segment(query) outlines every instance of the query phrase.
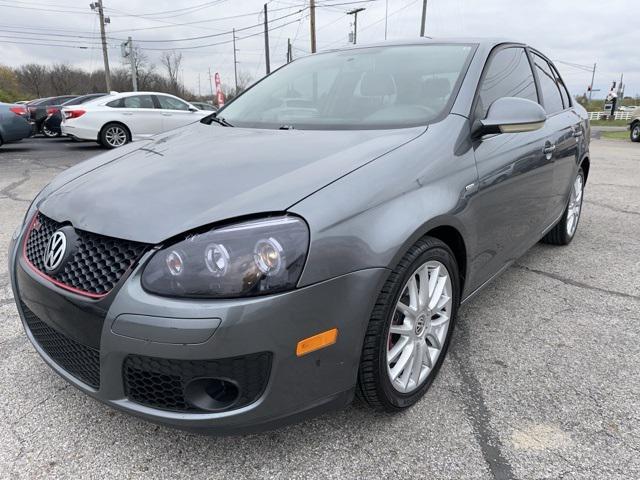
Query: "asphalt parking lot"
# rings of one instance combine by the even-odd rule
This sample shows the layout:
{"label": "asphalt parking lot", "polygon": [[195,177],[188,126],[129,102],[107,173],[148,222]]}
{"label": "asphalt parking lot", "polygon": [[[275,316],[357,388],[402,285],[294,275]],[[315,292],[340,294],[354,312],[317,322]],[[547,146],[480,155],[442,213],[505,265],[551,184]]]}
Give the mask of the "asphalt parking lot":
{"label": "asphalt parking lot", "polygon": [[[24,335],[12,298],[4,252],[0,274],[0,478],[243,478],[521,478],[640,478],[640,194],[640,145],[628,142],[593,139],[591,174],[586,189],[583,215],[575,241],[567,248],[538,245],[461,310],[449,357],[430,391],[413,410],[394,416],[375,414],[358,405],[271,433],[241,437],[209,438],[160,427],[109,409],[70,387],[42,362]],[[0,251],[6,252],[13,228],[20,222],[31,199],[58,172],[101,151],[97,145],[36,138],[0,148]]]}

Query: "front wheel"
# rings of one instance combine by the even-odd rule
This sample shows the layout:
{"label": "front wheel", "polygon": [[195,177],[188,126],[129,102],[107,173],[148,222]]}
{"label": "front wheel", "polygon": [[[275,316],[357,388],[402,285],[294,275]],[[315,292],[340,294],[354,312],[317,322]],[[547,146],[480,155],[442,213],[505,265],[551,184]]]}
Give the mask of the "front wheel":
{"label": "front wheel", "polygon": [[637,121],[631,126],[630,131],[630,138],[632,142],[640,142],[640,121]]}
{"label": "front wheel", "polygon": [[581,167],[576,176],[572,185],[568,204],[559,222],[543,237],[542,242],[557,245],[567,245],[571,242],[575,235],[581,215],[584,189],[584,173]]}
{"label": "front wheel", "polygon": [[453,330],[456,312],[460,297],[458,269],[454,255],[446,244],[432,237],[424,237],[411,248],[390,275],[377,300],[366,332],[358,375],[357,396],[374,409],[390,412],[396,412],[412,406],[424,395],[436,376],[445,357]]}
{"label": "front wheel", "polygon": [[100,138],[100,142],[104,147],[112,149],[120,147],[130,142],[131,138],[129,131],[124,125],[116,123],[111,123],[106,125],[105,125],[101,131]]}

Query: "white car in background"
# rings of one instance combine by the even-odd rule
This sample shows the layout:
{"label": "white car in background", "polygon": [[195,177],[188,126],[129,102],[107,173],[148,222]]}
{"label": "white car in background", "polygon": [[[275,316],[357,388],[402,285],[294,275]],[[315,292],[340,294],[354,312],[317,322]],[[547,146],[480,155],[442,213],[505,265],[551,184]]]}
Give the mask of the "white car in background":
{"label": "white car in background", "polygon": [[108,148],[117,148],[129,142],[150,137],[157,134],[196,122],[213,112],[200,110],[189,103],[172,95],[156,92],[128,92],[109,95],[87,103],[83,105],[66,107],[62,109],[63,114],[62,133],[75,139],[95,141]]}

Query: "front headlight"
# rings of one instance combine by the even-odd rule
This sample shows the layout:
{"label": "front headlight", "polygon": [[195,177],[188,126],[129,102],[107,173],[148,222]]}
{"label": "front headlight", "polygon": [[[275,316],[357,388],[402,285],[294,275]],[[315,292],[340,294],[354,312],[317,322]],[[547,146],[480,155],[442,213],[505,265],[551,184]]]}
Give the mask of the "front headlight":
{"label": "front headlight", "polygon": [[309,232],[306,223],[299,218],[290,215],[249,221],[187,236],[182,240],[155,253],[146,266],[142,276],[142,286],[149,292],[161,295],[185,297],[226,298],[249,296],[278,292],[294,288],[301,275],[309,244]]}

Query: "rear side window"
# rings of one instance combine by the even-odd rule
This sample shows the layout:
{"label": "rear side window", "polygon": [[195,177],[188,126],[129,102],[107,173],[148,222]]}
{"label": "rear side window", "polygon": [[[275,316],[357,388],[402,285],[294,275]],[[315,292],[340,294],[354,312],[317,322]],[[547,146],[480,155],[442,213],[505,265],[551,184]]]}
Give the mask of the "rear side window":
{"label": "rear side window", "polygon": [[491,104],[501,97],[518,97],[538,102],[536,87],[531,67],[525,50],[520,47],[509,47],[497,51],[491,58],[479,90],[478,101],[476,112],[477,118],[485,118]]}
{"label": "rear side window", "polygon": [[152,97],[149,95],[138,95],[134,96],[126,97],[109,102],[107,106],[114,108],[146,108],[153,109],[154,105]]}
{"label": "rear side window", "polygon": [[189,110],[189,105],[182,101],[175,98],[161,95],[157,96],[161,109],[177,110],[181,110],[185,111]]}
{"label": "rear side window", "polygon": [[533,52],[534,65],[539,79],[542,96],[543,106],[548,114],[553,114],[562,111],[564,108],[563,98],[561,92],[562,86],[558,84],[558,80],[552,70],[547,61]]}
{"label": "rear side window", "polygon": [[570,97],[568,90],[562,79],[559,74],[557,68],[550,61],[549,63],[552,68],[553,73],[557,84],[560,90],[563,103],[565,110],[571,106]]}

